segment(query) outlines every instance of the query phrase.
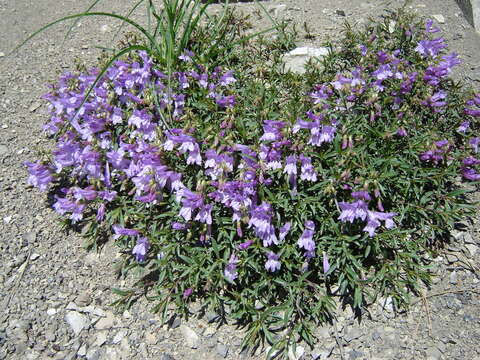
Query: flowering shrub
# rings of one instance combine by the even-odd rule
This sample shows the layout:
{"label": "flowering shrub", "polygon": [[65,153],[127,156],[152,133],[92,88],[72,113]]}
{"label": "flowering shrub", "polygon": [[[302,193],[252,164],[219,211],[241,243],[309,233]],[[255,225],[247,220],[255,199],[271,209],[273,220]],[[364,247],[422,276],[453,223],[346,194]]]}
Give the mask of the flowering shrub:
{"label": "flowering shrub", "polygon": [[[333,297],[339,295],[357,309],[374,300],[379,295],[392,295],[396,306],[407,305],[409,291],[416,291],[419,280],[429,282],[427,255],[446,237],[456,221],[471,209],[460,181],[479,181],[477,157],[480,137],[474,137],[480,113],[480,95],[471,95],[448,77],[459,60],[457,54],[446,54],[447,47],[430,20],[423,24],[400,11],[386,17],[385,23],[371,24],[360,34],[347,28],[342,48],[331,52],[319,69],[312,68],[304,78],[279,72],[278,54],[282,47],[276,42],[256,42],[244,46],[239,53],[219,66],[199,62],[193,52],[185,50],[171,73],[145,51],[117,60],[97,83],[83,105],[85,94],[100,72],[95,69],[79,74],[65,73],[44,97],[49,103],[50,119],[44,130],[57,141],[50,157],[28,164],[30,185],[55,193],[54,209],[73,223],[84,223],[87,236],[97,241],[107,233],[128,252],[126,268],[137,267],[155,275],[155,281],[142,284],[155,293],[156,310],[166,315],[172,302],[188,314],[188,302],[201,298],[204,309],[213,308],[223,316],[249,325],[245,344],[265,339],[283,349],[299,337],[312,343],[311,323],[328,321],[334,313]],[[254,57],[271,64],[251,70]],[[136,292],[120,291],[128,301]]]}

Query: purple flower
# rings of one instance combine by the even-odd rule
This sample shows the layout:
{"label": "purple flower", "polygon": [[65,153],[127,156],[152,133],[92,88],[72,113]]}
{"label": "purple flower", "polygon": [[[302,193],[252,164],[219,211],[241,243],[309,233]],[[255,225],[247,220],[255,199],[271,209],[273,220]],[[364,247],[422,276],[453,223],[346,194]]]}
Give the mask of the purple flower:
{"label": "purple flower", "polygon": [[238,248],[241,250],[245,250],[249,248],[253,243],[253,240],[247,240],[247,241],[242,243],[238,245]]}
{"label": "purple flower", "polygon": [[376,77],[376,79],[382,81],[391,77],[393,77],[393,72],[392,72],[390,64],[383,64],[385,65],[381,65],[376,71],[372,72],[372,75]]}
{"label": "purple flower", "polygon": [[24,165],[28,167],[29,176],[27,182],[31,185],[38,188],[41,191],[46,191],[49,185],[54,179],[49,168],[46,166],[41,164],[40,161],[33,163],[29,162],[25,162]]}
{"label": "purple flower", "polygon": [[139,235],[139,231],[132,229],[125,228],[120,226],[116,224],[112,226],[113,229],[115,234],[112,238],[117,239],[121,236],[135,236]]}
{"label": "purple flower", "polygon": [[275,230],[271,222],[272,217],[273,217],[271,205],[263,201],[262,204],[253,208],[250,212],[249,228],[253,226],[255,230],[256,236],[263,240],[263,246],[267,247],[271,245],[272,243],[278,245],[278,240],[275,234]]}
{"label": "purple flower", "polygon": [[265,264],[265,269],[270,272],[274,272],[280,269],[281,267],[281,263],[278,261],[280,256],[272,252],[268,252],[267,255],[267,260]]}
{"label": "purple flower", "polygon": [[195,55],[192,51],[189,50],[185,50],[179,57],[179,59],[185,62],[190,62],[192,61],[192,57],[196,56]]}
{"label": "purple flower", "polygon": [[396,135],[401,137],[405,137],[409,135],[408,134],[407,131],[403,128],[398,128],[396,132]]}
{"label": "purple flower", "polygon": [[189,224],[186,224],[177,222],[173,222],[171,226],[173,230],[180,230],[180,231],[188,229],[190,227]]}
{"label": "purple flower", "polygon": [[183,295],[183,299],[185,299],[189,297],[193,292],[193,289],[192,288],[188,288],[184,290]]}
{"label": "purple flower", "polygon": [[329,271],[330,267],[328,256],[324,250],[323,255],[323,271],[325,275],[328,271]]}
{"label": "purple flower", "polygon": [[237,269],[237,265],[239,261],[238,257],[234,254],[232,254],[224,270],[224,275],[229,282],[233,284],[234,280],[238,277]]}
{"label": "purple flower", "polygon": [[233,75],[233,70],[229,70],[231,71],[227,71],[224,75],[222,75],[220,79],[219,84],[223,86],[226,86],[232,83],[236,82],[236,80],[234,76]]}
{"label": "purple flower", "polygon": [[205,204],[205,205],[201,207],[195,218],[196,221],[199,221],[208,225],[211,225],[212,223],[211,210],[212,212],[212,205],[210,204]]}
{"label": "purple flower", "polygon": [[315,242],[313,241],[313,237],[315,233],[315,224],[311,221],[306,221],[304,225],[305,225],[305,229],[298,241],[297,244],[299,247],[304,249],[309,253],[310,253],[314,252],[315,248]]}
{"label": "purple flower", "polygon": [[435,33],[440,31],[440,29],[438,28],[433,28],[433,20],[429,19],[427,19],[425,26],[427,34],[428,33]]}
{"label": "purple flower", "polygon": [[102,222],[105,216],[105,203],[101,203],[97,211],[96,218],[96,219],[98,222]]}
{"label": "purple flower", "polygon": [[303,180],[315,182],[317,181],[317,174],[311,162],[311,158],[309,157],[305,157],[302,153],[300,156],[301,166],[301,170],[300,179]]}
{"label": "purple flower", "polygon": [[367,48],[366,46],[361,44],[360,46],[359,44],[359,46],[361,53],[362,57],[365,57],[367,53]]}
{"label": "purple flower", "polygon": [[352,203],[342,202],[338,203],[341,210],[341,213],[338,219],[343,222],[348,222],[353,223],[355,219],[365,220],[366,216],[367,216],[368,206],[363,200],[359,200]]}
{"label": "purple flower", "polygon": [[422,56],[427,57],[435,58],[443,48],[446,48],[447,46],[444,42],[444,38],[435,38],[437,39],[429,40],[420,40],[416,48],[415,47],[415,51],[422,55]]}
{"label": "purple flower", "polygon": [[235,96],[233,95],[229,95],[231,96],[219,96],[216,98],[216,102],[218,106],[225,108],[233,108],[235,104]]}
{"label": "purple flower", "polygon": [[296,162],[297,164],[297,159],[296,155],[291,155],[286,158],[286,162],[283,172],[287,174],[291,177],[295,177],[297,173],[297,167]]}
{"label": "purple flower", "polygon": [[469,129],[470,123],[470,121],[465,121],[463,122],[462,122],[460,126],[457,128],[457,132],[462,133],[467,133],[465,132]]}
{"label": "purple flower", "polygon": [[141,262],[145,261],[146,257],[146,255],[150,247],[150,243],[146,237],[139,237],[135,246],[132,251],[132,253],[135,257],[137,262]]}
{"label": "purple flower", "polygon": [[351,193],[351,195],[354,199],[359,200],[371,201],[371,197],[367,191],[362,190],[360,191],[356,191]]}
{"label": "purple flower", "polygon": [[480,144],[480,137],[477,137],[470,139],[469,143],[472,147],[475,153],[479,152],[478,151],[478,148]]}
{"label": "purple flower", "polygon": [[286,236],[290,230],[291,228],[291,224],[290,222],[286,222],[281,228],[280,226],[279,233],[279,240],[282,241],[283,241]]}
{"label": "purple flower", "polygon": [[432,95],[432,96],[421,102],[422,105],[428,106],[432,108],[435,112],[439,112],[441,110],[437,109],[437,108],[445,106],[447,103],[444,99],[446,98],[447,94],[445,91],[441,90]]}
{"label": "purple flower", "polygon": [[281,121],[266,120],[264,123],[263,130],[264,128],[264,133],[260,139],[262,141],[276,141],[281,140],[283,136],[282,135],[281,130],[285,127],[285,123]]}
{"label": "purple flower", "polygon": [[398,214],[394,213],[386,213],[382,212],[368,211],[367,221],[367,225],[365,226],[363,230],[368,233],[371,238],[375,235],[375,230],[381,225],[380,220],[384,222],[385,228],[390,229],[396,226],[392,218]]}
{"label": "purple flower", "polygon": [[470,168],[463,168],[462,171],[462,175],[465,179],[473,181],[479,181],[480,179],[480,174],[477,173],[474,169]]}

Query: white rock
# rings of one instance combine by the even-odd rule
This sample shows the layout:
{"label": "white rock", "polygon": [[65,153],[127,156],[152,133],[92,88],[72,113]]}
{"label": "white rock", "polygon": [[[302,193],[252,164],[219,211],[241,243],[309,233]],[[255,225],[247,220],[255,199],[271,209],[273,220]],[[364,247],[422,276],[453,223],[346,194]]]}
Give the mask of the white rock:
{"label": "white rock", "polygon": [[101,346],[106,342],[107,338],[107,333],[103,331],[98,333],[95,341],[93,345],[96,346]]}
{"label": "white rock", "polygon": [[0,57],[4,57],[5,55],[5,53],[4,52],[0,52]]}
{"label": "white rock", "polygon": [[53,308],[49,308],[48,310],[47,308],[47,315],[52,316],[56,314],[57,312],[57,310]]}
{"label": "white rock", "polygon": [[193,349],[199,348],[198,347],[200,342],[200,338],[199,337],[194,330],[185,325],[181,325],[180,327],[180,331],[182,334],[186,342],[186,345]]}
{"label": "white rock", "polygon": [[40,257],[40,254],[34,253],[30,256],[30,260],[34,261]]}
{"label": "white rock", "polygon": [[89,326],[89,321],[87,317],[77,312],[73,311],[69,311],[65,316],[65,321],[69,324],[73,331],[75,335],[79,335],[81,331]]}
{"label": "white rock", "polygon": [[100,31],[103,33],[109,32],[110,30],[110,29],[109,25],[105,24],[101,26]]}
{"label": "white rock", "polygon": [[298,74],[302,74],[306,72],[305,65],[310,59],[314,59],[316,58],[321,59],[329,54],[329,49],[324,47],[319,48],[307,47],[299,47],[283,55],[284,67],[285,71],[291,71]]}
{"label": "white rock", "polygon": [[432,19],[433,17],[437,22],[441,24],[445,23],[445,19],[443,15],[437,14],[436,15],[432,15]]}
{"label": "white rock", "polygon": [[473,256],[475,255],[478,248],[476,245],[472,244],[465,244],[465,246],[468,250],[472,257]]}
{"label": "white rock", "polygon": [[95,324],[95,328],[98,330],[101,330],[108,329],[114,326],[115,320],[113,313],[109,312],[107,312],[106,317],[102,318]]}
{"label": "white rock", "polygon": [[79,311],[79,307],[74,303],[73,302],[69,302],[66,307],[66,310]]}
{"label": "white rock", "polygon": [[5,224],[8,224],[12,221],[13,217],[14,216],[11,215],[4,217],[3,220]]}
{"label": "white rock", "polygon": [[87,348],[85,344],[83,344],[78,350],[77,355],[80,356],[85,356],[87,351]]}
{"label": "white rock", "polygon": [[293,347],[290,347],[288,352],[288,356],[289,360],[300,360],[304,358],[305,350],[302,346],[296,346],[295,352],[293,351]]}
{"label": "white rock", "polygon": [[127,330],[120,330],[115,336],[112,341],[113,344],[117,344],[121,342],[123,338],[127,335]]}

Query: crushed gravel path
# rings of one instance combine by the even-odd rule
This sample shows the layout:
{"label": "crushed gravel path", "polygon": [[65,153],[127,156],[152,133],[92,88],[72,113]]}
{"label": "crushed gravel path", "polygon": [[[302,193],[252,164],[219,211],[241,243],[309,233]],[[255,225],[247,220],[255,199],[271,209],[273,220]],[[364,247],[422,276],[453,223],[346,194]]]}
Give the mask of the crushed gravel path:
{"label": "crushed gravel path", "polygon": [[[118,279],[114,271],[114,266],[119,254],[110,242],[98,253],[84,251],[79,235],[62,231],[57,216],[48,204],[48,198],[26,184],[26,171],[22,163],[36,158],[37,151],[49,148],[53,143],[42,135],[41,126],[46,119],[46,110],[40,96],[47,90],[46,84],[56,80],[60,73],[74,68],[76,58],[93,65],[100,53],[95,45],[108,45],[117,24],[105,18],[82,19],[69,40],[62,41],[67,25],[59,25],[44,32],[11,57],[4,56],[28,34],[54,19],[86,9],[91,0],[0,0],[0,148],[0,359],[147,359],[176,360],[203,359],[265,359],[265,353],[239,353],[242,331],[230,325],[217,327],[212,313],[203,318],[187,320],[173,319],[169,325],[162,326],[158,316],[150,312],[151,304],[144,298],[127,311],[120,313],[110,305],[115,299],[110,287],[123,288],[128,280]],[[348,309],[341,310],[336,333],[331,326],[317,329],[320,340],[313,350],[303,345],[303,354],[292,355],[292,359],[403,359],[480,359],[480,305],[479,266],[480,262],[478,216],[465,222],[465,231],[457,232],[445,254],[434,260],[438,276],[433,287],[425,290],[425,297],[417,300],[408,313],[394,315],[388,298],[384,303],[372,306],[359,323]],[[299,45],[319,44],[328,37],[337,38],[344,20],[361,23],[382,13],[382,9],[399,6],[401,1],[361,0],[298,0],[270,1],[261,2],[273,16],[295,23],[299,32]],[[480,82],[480,37],[468,24],[454,0],[416,0],[411,3],[412,10],[427,16],[442,15],[444,21],[438,24],[450,45],[464,61],[454,76],[470,83],[478,89]],[[131,2],[124,0],[104,0],[99,8],[125,15]],[[238,8],[251,15],[251,20],[256,27],[267,26],[266,17],[253,9],[252,3],[238,3]],[[304,21],[315,39],[305,40]],[[220,5],[213,5],[212,12]]]}

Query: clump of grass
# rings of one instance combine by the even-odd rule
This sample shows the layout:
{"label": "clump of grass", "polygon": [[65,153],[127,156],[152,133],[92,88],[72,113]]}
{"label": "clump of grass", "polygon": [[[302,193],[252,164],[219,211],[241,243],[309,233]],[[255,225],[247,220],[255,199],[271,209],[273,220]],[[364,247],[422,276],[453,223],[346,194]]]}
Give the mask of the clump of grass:
{"label": "clump of grass", "polygon": [[[180,48],[173,40],[179,29],[157,26],[153,38],[134,25],[147,39],[145,44],[131,45],[118,52],[103,69],[78,74],[66,73],[45,97],[50,103],[51,118],[44,128],[55,139],[56,147],[49,157],[28,165],[31,184],[55,192],[55,209],[70,223],[81,223],[92,244],[111,234],[125,253],[124,271],[136,269],[145,275],[138,284],[156,304],[154,309],[167,319],[172,304],[187,317],[191,301],[200,300],[204,310],[216,310],[223,321],[232,321],[246,327],[245,347],[267,342],[283,354],[299,340],[314,344],[313,325],[332,321],[337,296],[358,311],[380,296],[391,296],[396,309],[407,306],[410,294],[418,290],[419,282],[430,283],[429,256],[447,240],[454,223],[473,210],[461,181],[478,182],[478,122],[480,97],[449,78],[450,71],[459,61],[456,54],[446,54],[446,44],[429,21],[422,22],[401,10],[385,15],[384,22],[371,23],[359,33],[347,26],[340,50],[330,43],[331,54],[302,76],[282,72],[280,58],[289,36],[245,41],[238,22],[228,13],[215,23],[220,35],[215,51],[208,50],[210,31],[195,24]],[[116,290],[121,297],[118,303],[130,305],[139,294],[132,290]],[[184,7],[186,3],[174,1],[166,5]],[[150,1],[149,12],[160,22]],[[166,11],[167,24],[175,24]],[[171,39],[156,40],[160,33]],[[61,190],[51,184],[63,183]]]}

